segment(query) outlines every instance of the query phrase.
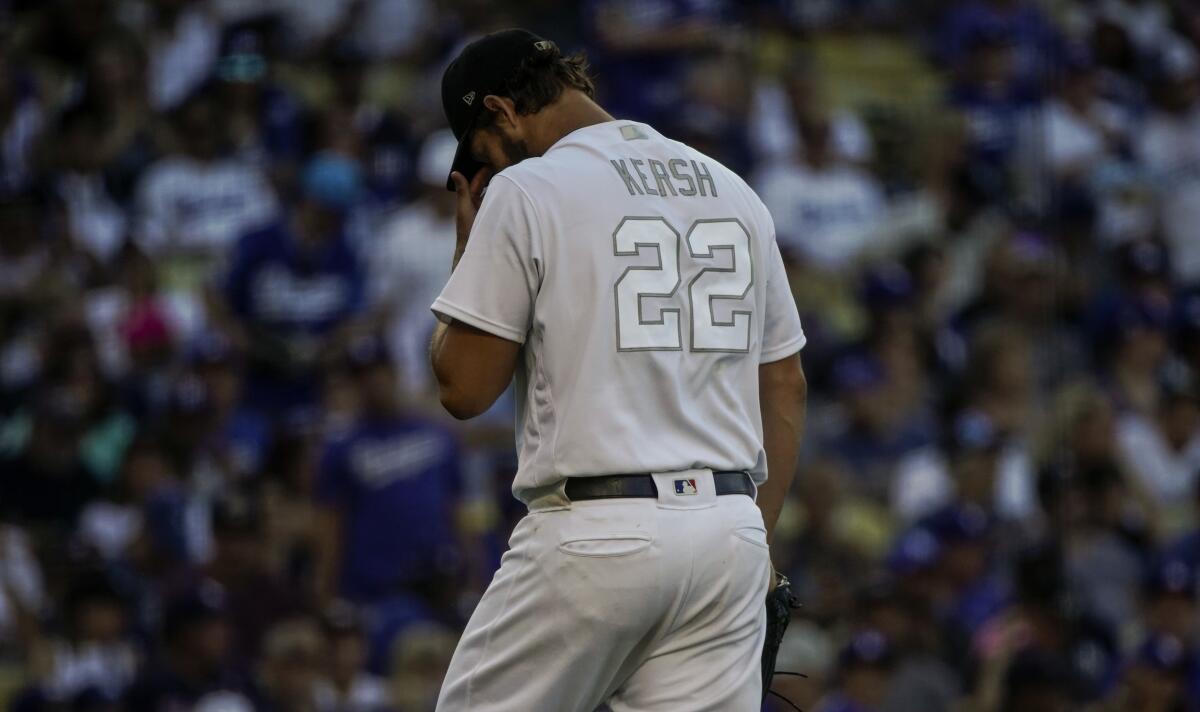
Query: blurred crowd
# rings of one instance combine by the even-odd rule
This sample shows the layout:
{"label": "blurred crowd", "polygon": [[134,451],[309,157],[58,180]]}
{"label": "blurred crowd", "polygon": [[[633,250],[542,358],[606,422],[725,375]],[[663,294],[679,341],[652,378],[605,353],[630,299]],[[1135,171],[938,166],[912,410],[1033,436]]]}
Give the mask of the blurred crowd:
{"label": "blurred crowd", "polygon": [[810,712],[1188,712],[1200,706],[1200,6],[1187,0],[69,0],[0,0],[0,703],[16,710],[283,710],[303,712],[427,712],[463,623],[493,573],[521,507],[508,493],[513,467],[511,399],[469,424],[449,421],[437,406],[424,352],[453,250],[453,196],[443,188],[455,145],[441,116],[440,73],[465,42],[492,29],[523,25],[589,56],[604,106],[706,151],[747,177],[770,208],[809,340],[803,356],[810,383],[809,420],[797,482],[773,542],[775,564],[791,577],[803,600],[780,656],[781,692]]}

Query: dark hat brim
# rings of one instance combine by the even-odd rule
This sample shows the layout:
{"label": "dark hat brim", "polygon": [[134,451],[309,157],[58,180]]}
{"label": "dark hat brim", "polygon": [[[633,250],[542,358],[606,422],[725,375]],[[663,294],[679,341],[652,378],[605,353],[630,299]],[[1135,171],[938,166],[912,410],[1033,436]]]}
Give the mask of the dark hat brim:
{"label": "dark hat brim", "polygon": [[454,192],[455,188],[451,174],[455,171],[462,173],[469,183],[478,171],[485,167],[485,164],[475,160],[471,154],[470,145],[471,132],[467,131],[459,142],[451,168],[451,173],[447,175],[446,189]]}

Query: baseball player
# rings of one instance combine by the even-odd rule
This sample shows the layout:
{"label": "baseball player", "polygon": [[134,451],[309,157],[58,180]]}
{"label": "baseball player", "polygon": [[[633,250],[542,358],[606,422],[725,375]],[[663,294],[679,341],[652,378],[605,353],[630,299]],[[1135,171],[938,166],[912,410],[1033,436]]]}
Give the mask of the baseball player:
{"label": "baseball player", "polygon": [[440,319],[430,349],[443,407],[460,419],[484,413],[515,377],[519,465],[512,491],[530,510],[515,528],[500,568],[468,623],[446,675],[437,710],[537,712],[758,710],[763,690],[759,669],[765,634],[764,602],[773,576],[767,544],[792,476],[804,413],[805,383],[798,354],[805,341],[767,210],[742,180],[718,162],[637,122],[616,120],[595,103],[583,58],[563,56],[555,44],[520,29],[487,35],[465,47],[443,76],[441,100],[459,145],[447,186],[458,193],[457,244],[450,280],[432,307]]}

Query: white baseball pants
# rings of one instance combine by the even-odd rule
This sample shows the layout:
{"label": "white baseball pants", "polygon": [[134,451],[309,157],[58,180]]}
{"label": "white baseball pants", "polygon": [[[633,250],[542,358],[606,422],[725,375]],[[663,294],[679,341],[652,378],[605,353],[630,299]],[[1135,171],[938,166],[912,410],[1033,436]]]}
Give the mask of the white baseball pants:
{"label": "white baseball pants", "polygon": [[[764,601],[771,573],[763,520],[752,498],[742,495],[716,496],[710,470],[655,474],[659,499],[589,500],[530,512],[515,528],[501,566],[472,616],[454,654],[437,705],[438,712],[753,712],[761,707],[760,655],[765,631]],[[697,493],[675,494],[674,479],[695,479]]]}

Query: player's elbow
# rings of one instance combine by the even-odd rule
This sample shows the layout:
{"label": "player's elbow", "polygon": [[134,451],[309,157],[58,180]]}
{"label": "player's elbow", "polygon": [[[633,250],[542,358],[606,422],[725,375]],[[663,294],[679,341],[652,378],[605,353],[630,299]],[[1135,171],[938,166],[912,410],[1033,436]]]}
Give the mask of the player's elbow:
{"label": "player's elbow", "polygon": [[444,409],[451,415],[457,419],[462,420],[473,418],[485,412],[491,404],[460,387],[456,387],[452,384],[439,383],[439,399]]}

